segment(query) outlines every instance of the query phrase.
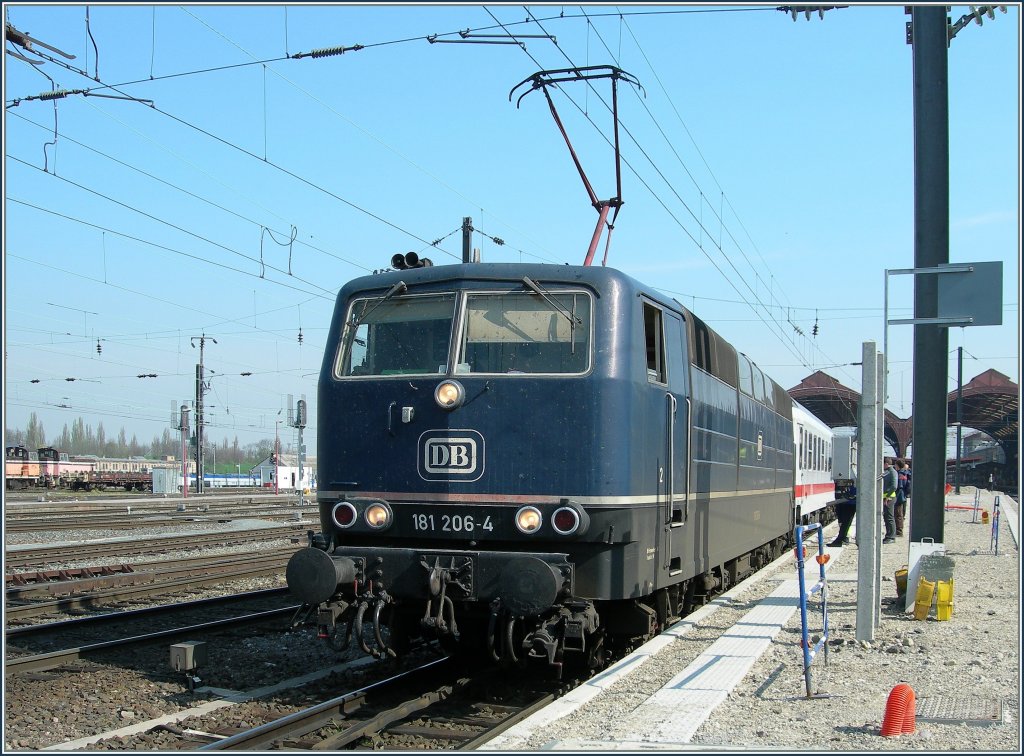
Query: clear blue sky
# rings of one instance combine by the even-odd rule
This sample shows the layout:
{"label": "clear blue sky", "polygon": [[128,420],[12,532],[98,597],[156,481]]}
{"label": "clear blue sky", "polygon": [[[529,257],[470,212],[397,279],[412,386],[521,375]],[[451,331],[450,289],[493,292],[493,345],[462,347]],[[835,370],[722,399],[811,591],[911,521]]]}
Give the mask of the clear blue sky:
{"label": "clear blue sky", "polygon": [[[171,407],[193,397],[197,354],[190,337],[208,335],[205,364],[212,373],[208,437],[250,442],[271,436],[288,394],[310,400],[309,449],[315,453],[317,375],[336,293],[347,280],[387,265],[395,252],[415,251],[441,264],[460,260],[462,217],[472,216],[483,260],[581,264],[597,218],[541,93],[532,93],[516,109],[508,91],[538,70],[613,64],[637,77],[645,91],[619,86],[624,198],[607,261],[684,302],[788,389],[818,368],[859,391],[862,341],[883,342],[884,270],[914,267],[912,48],[906,44],[904,5],[854,6],[795,20],[771,6],[659,5],[364,5],[90,5],[62,5],[9,3],[4,18],[21,31],[77,57],[34,66],[5,54],[4,426],[22,428],[35,411],[51,440],[78,416],[112,434],[123,426],[145,444],[169,426]],[[965,347],[964,381],[992,367],[1019,383],[1020,169],[1020,7],[962,29],[949,49],[950,175],[950,262],[1003,260],[1003,326],[950,330],[950,389],[956,387],[955,347]],[[615,195],[608,80],[566,85],[552,95],[599,199]],[[890,409],[903,418],[912,412],[912,327],[890,327]],[[890,317],[911,317],[912,282],[903,275],[890,280]],[[427,39],[460,40],[459,32],[520,35],[525,45],[431,43]],[[297,53],[358,45],[340,56],[289,58]],[[37,99],[53,89],[91,91],[53,101]],[[969,10],[952,6],[953,22]]]}

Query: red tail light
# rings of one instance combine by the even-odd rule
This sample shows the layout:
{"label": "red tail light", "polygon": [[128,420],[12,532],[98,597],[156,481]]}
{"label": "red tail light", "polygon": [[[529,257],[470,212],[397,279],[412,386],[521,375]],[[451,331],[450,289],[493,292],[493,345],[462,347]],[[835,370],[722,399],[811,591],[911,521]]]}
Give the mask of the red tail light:
{"label": "red tail light", "polygon": [[356,521],[357,515],[355,508],[351,503],[342,501],[336,504],[332,511],[332,518],[335,524],[340,528],[348,528]]}
{"label": "red tail light", "polygon": [[562,507],[555,511],[552,517],[552,527],[559,535],[570,535],[578,530],[580,523],[580,518],[578,512],[574,509],[570,507]]}

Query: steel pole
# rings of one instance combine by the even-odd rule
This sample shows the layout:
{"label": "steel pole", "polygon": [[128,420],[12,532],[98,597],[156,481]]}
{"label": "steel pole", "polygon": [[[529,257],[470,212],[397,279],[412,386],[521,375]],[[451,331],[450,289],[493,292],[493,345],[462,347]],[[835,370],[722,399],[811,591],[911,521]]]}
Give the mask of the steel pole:
{"label": "steel pole", "polygon": [[197,493],[203,493],[203,387],[202,345],[199,350],[201,355],[200,362],[196,367],[196,455],[197,477]]}
{"label": "steel pole", "polygon": [[[915,212],[914,261],[916,268],[933,268],[949,262],[949,172],[948,41],[946,5],[926,6],[912,6],[914,133],[914,208]],[[948,329],[938,325],[915,323],[913,353],[913,438],[914,504],[910,517],[909,540],[915,543],[927,538],[943,544],[948,374]],[[938,318],[938,276],[934,274],[915,275],[914,318]]]}

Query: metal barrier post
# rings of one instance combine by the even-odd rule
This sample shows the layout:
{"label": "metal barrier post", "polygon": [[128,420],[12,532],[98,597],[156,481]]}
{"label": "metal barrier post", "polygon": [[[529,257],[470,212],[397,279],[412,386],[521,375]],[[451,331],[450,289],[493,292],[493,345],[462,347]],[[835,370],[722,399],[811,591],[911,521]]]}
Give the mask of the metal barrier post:
{"label": "metal barrier post", "polygon": [[[796,555],[798,575],[800,609],[802,626],[801,637],[801,647],[803,652],[804,674],[807,698],[821,697],[813,692],[811,665],[818,652],[824,649],[825,664],[828,664],[828,649],[829,629],[827,607],[827,586],[825,568],[829,558],[824,549],[824,538],[821,524],[815,523],[807,526],[798,525],[795,530]],[[817,531],[818,546],[816,560],[819,566],[819,581],[808,589],[804,572],[805,560],[804,533]],[[808,634],[807,602],[808,596],[820,593],[821,598],[821,608],[823,632],[819,641],[812,646]]]}
{"label": "metal barrier post", "polygon": [[980,508],[980,490],[976,488],[974,495],[974,508],[971,522],[975,525],[978,521],[978,517]]}

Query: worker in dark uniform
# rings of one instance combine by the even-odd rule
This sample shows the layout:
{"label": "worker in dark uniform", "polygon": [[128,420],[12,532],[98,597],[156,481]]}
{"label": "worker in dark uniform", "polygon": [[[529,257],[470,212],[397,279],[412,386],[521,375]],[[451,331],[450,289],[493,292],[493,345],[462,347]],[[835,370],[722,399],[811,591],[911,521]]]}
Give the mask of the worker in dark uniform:
{"label": "worker in dark uniform", "polygon": [[828,546],[837,547],[849,544],[848,534],[856,513],[857,499],[857,489],[855,484],[851,483],[843,492],[841,498],[837,499],[835,506],[839,528],[837,536]]}

